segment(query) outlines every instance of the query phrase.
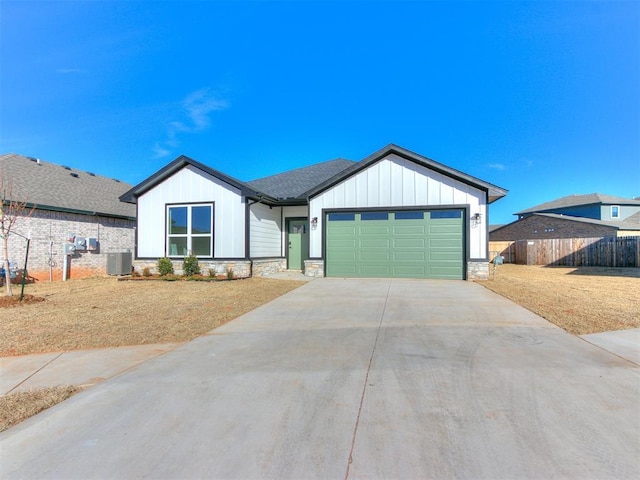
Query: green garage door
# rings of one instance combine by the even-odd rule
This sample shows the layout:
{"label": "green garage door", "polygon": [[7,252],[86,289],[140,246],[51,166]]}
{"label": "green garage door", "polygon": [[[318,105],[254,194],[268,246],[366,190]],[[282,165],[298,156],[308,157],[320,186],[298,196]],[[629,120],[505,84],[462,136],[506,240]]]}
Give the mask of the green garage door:
{"label": "green garage door", "polygon": [[392,277],[458,279],[464,279],[464,257],[463,210],[453,210],[366,212],[348,212],[330,213],[326,215],[326,275],[330,277]]}

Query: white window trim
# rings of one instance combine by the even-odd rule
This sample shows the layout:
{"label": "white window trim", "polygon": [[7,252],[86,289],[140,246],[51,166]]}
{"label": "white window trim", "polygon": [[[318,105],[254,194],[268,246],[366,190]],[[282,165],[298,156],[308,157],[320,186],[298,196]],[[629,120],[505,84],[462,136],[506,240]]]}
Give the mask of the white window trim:
{"label": "white window trim", "polygon": [[[184,204],[166,204],[166,223],[165,228],[166,248],[165,255],[169,258],[184,258],[184,254],[171,255],[170,251],[170,244],[169,239],[172,237],[187,237],[187,255],[192,254],[192,238],[203,238],[210,237],[210,255],[196,255],[197,258],[213,258],[214,247],[213,244],[214,217],[214,203],[188,203]],[[211,219],[210,217],[211,232],[206,234],[190,234],[192,226],[192,207],[202,207],[207,205],[211,210]],[[171,208],[183,208],[187,207],[187,232],[184,234],[169,234],[169,221],[170,217],[169,212]]]}
{"label": "white window trim", "polygon": [[[616,205],[612,205],[610,208],[610,218],[615,219],[613,218],[617,219],[620,218],[620,206]],[[614,207],[617,211],[617,215],[614,216],[613,211],[614,213]]]}

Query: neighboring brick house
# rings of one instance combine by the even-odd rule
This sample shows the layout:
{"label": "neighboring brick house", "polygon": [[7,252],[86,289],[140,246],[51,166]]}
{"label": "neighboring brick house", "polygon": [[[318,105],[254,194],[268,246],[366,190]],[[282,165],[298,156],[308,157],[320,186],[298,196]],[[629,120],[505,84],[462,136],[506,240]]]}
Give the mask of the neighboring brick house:
{"label": "neighboring brick house", "polygon": [[640,199],[629,199],[594,193],[583,195],[571,195],[524,210],[516,213],[520,219],[509,224],[490,230],[490,241],[507,241],[570,238],[586,238],[635,236],[640,235]]}
{"label": "neighboring brick house", "polygon": [[[106,254],[112,252],[133,251],[135,243],[135,206],[120,201],[119,196],[130,189],[131,185],[109,178],[32,158],[14,154],[0,155],[0,175],[6,192],[11,192],[12,200],[28,203],[29,208],[34,208],[30,216],[20,218],[13,229],[16,234],[9,239],[9,260],[22,271],[26,250],[26,236],[31,238],[27,271],[30,279],[43,280],[57,280],[63,278],[64,253],[65,244],[70,244],[71,237],[95,238],[95,244],[85,250],[80,248],[68,258],[67,278],[76,278],[106,274]],[[5,257],[0,241],[0,259]]]}

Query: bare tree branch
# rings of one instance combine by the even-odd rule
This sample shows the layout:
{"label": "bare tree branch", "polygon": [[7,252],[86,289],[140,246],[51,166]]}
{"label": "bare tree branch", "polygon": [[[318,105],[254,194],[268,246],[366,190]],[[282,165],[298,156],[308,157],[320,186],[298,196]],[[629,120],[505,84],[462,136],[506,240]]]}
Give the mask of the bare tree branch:
{"label": "bare tree branch", "polygon": [[9,256],[9,239],[17,223],[22,219],[30,217],[35,212],[36,206],[29,207],[28,201],[21,201],[14,198],[13,182],[6,179],[2,174],[0,182],[0,238],[2,239],[4,254],[4,267],[5,273],[6,295],[11,296],[13,295],[11,286]]}

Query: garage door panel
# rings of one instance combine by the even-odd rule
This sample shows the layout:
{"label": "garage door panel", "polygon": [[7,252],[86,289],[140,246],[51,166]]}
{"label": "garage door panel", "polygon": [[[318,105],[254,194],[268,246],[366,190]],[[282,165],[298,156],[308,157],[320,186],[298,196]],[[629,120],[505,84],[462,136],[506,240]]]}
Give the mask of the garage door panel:
{"label": "garage door panel", "polygon": [[441,248],[446,249],[459,249],[462,247],[462,243],[461,239],[449,238],[430,238],[429,241],[429,249],[439,249]]}
{"label": "garage door panel", "polygon": [[447,266],[432,266],[430,269],[430,276],[433,278],[437,278],[458,279],[462,278],[463,271],[461,267]]}
{"label": "garage door panel", "polygon": [[455,250],[449,251],[429,251],[429,260],[433,263],[443,261],[450,261],[459,262],[462,260],[462,256],[460,252]]}
{"label": "garage door panel", "polygon": [[392,259],[393,262],[424,262],[426,259],[426,253],[424,249],[423,250],[397,251],[393,252]]}
{"label": "garage door panel", "polygon": [[462,233],[461,225],[453,225],[433,224],[429,225],[429,233],[432,235],[457,235]]}
{"label": "garage door panel", "polygon": [[331,266],[327,266],[327,276],[336,277],[355,277],[359,276],[359,275],[354,265],[335,265]]}
{"label": "garage door panel", "polygon": [[361,237],[358,242],[359,248],[383,248],[388,249],[391,245],[391,238],[365,238]]}
{"label": "garage door panel", "polygon": [[367,212],[362,213],[354,212],[327,215],[325,252],[326,256],[326,272],[328,276],[363,277],[442,278],[451,278],[462,279],[464,275],[464,238],[462,209],[441,211]]}
{"label": "garage door panel", "polygon": [[335,249],[353,249],[357,247],[357,242],[355,238],[335,238],[332,243],[332,247]]}
{"label": "garage door panel", "polygon": [[425,249],[426,240],[423,236],[422,238],[395,238],[393,242],[393,247],[396,249]]}
{"label": "garage door panel", "polygon": [[357,232],[356,225],[354,225],[350,222],[341,221],[339,222],[331,222],[332,228],[332,234],[338,236],[354,236]]}
{"label": "garage door panel", "polygon": [[393,271],[394,277],[413,278],[421,278],[426,277],[429,273],[427,268],[422,265],[406,265],[398,264],[393,266]]}
{"label": "garage door panel", "polygon": [[414,224],[410,225],[394,225],[392,233],[397,236],[406,235],[412,235],[425,236],[427,229],[427,225],[419,225]]}
{"label": "garage door panel", "polygon": [[376,277],[387,277],[391,276],[391,270],[390,265],[370,264],[362,264],[359,269],[361,276]]}
{"label": "garage door panel", "polygon": [[342,263],[343,262],[355,262],[357,259],[357,252],[354,250],[347,251],[334,251],[331,256],[338,262]]}
{"label": "garage door panel", "polygon": [[364,226],[360,226],[359,230],[359,234],[362,235],[382,236],[386,236],[390,235],[391,231],[389,225],[380,225],[376,226],[372,225],[366,225]]}
{"label": "garage door panel", "polygon": [[364,250],[360,251],[356,258],[362,262],[378,262],[378,263],[391,261],[391,252],[388,250]]}

